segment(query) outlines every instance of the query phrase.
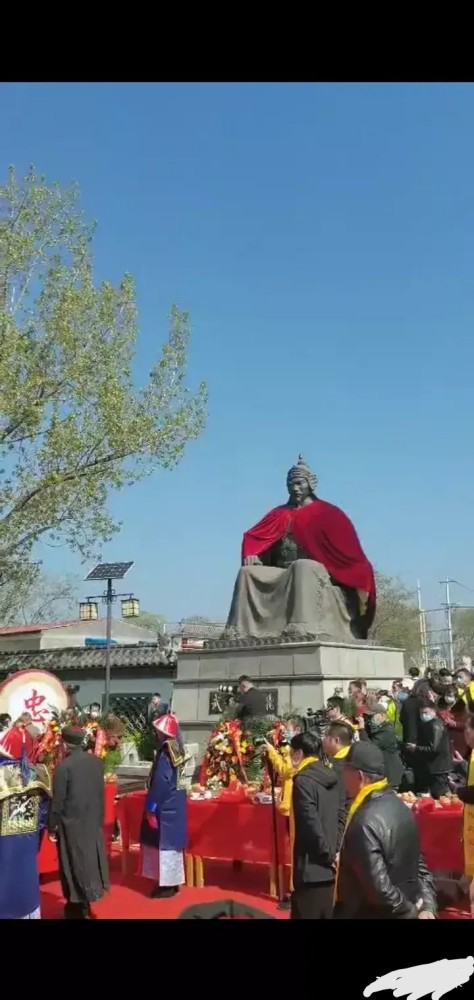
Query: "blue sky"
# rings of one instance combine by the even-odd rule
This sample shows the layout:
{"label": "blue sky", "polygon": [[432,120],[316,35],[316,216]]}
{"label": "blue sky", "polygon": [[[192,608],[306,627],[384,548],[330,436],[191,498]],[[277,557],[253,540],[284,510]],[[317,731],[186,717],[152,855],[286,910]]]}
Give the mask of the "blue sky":
{"label": "blue sky", "polygon": [[[103,553],[108,558],[135,559],[129,583],[147,609],[164,613],[171,621],[192,613],[225,618],[238,565],[242,531],[285,497],[285,475],[301,450],[320,478],[320,496],[341,506],[354,521],[366,551],[376,567],[414,586],[420,576],[427,606],[440,603],[439,581],[447,574],[474,588],[471,530],[474,468],[471,456],[474,365],[474,257],[474,89],[472,85],[148,84],[2,84],[3,161],[23,170],[31,161],[52,180],[79,182],[86,214],[100,222],[94,250],[98,277],[116,280],[127,270],[136,277],[141,323],[136,380],[144,381],[167,329],[167,315],[172,301],[191,312],[194,332],[190,358],[190,384],[206,378],[210,391],[208,428],[174,473],[162,473],[111,500],[112,511],[125,522],[123,531]],[[42,552],[49,570],[83,572],[68,550]],[[465,603],[466,593],[453,589],[453,597]]]}

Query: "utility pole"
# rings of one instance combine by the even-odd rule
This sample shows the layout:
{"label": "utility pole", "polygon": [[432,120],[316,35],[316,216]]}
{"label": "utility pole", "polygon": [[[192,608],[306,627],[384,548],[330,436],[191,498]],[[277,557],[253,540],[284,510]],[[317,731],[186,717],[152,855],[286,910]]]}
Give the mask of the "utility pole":
{"label": "utility pole", "polygon": [[449,663],[450,670],[454,673],[454,651],[452,625],[452,609],[457,606],[451,603],[450,596],[450,583],[455,581],[452,581],[448,578],[440,583],[445,586],[445,591],[446,599],[444,605],[446,613],[446,623],[448,639]]}
{"label": "utility pole", "polygon": [[426,624],[426,617],[425,612],[422,607],[421,592],[421,587],[419,579],[417,583],[418,608],[419,614],[420,635],[423,667],[425,671],[427,670],[429,665],[428,658]]}
{"label": "utility pole", "polygon": [[112,628],[112,605],[114,601],[113,581],[112,578],[108,578],[105,599],[107,611],[106,624],[106,654],[105,677],[105,688],[104,711],[106,715],[109,713],[110,703],[111,673],[111,650]]}

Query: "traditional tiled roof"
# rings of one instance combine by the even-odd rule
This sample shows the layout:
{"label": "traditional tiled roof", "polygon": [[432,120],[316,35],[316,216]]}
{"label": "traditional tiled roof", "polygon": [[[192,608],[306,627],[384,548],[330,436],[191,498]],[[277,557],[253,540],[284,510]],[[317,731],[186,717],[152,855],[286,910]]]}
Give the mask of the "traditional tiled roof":
{"label": "traditional tiled roof", "polygon": [[[32,633],[37,633],[53,629],[80,625],[84,626],[85,622],[78,620],[69,620],[60,622],[46,623],[37,623],[26,625],[14,624],[0,627],[0,636],[5,635],[16,635]],[[102,619],[96,619],[97,622]]]}
{"label": "traditional tiled roof", "polygon": [[174,627],[167,626],[167,633],[175,637],[200,640],[220,638],[222,633],[225,628],[225,623],[186,623],[182,624],[179,623]]}
{"label": "traditional tiled roof", "polygon": [[[0,652],[0,678],[15,671],[30,669],[44,669],[54,673],[74,670],[97,669],[105,669],[106,655],[106,647],[73,647],[38,651],[10,652]],[[122,645],[112,646],[110,650],[111,669],[124,668],[138,670],[142,668],[168,668],[171,674],[174,668],[163,651],[155,644],[148,645]]]}

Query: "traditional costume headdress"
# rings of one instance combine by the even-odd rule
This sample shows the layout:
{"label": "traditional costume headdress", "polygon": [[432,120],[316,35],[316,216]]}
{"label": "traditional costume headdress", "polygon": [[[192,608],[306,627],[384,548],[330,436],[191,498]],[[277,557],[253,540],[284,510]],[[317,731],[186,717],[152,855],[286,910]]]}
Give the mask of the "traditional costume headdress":
{"label": "traditional costume headdress", "polygon": [[64,742],[71,747],[76,747],[84,744],[86,734],[84,729],[80,727],[68,726],[63,729],[61,734]]}
{"label": "traditional costume headdress", "polygon": [[158,734],[164,735],[166,739],[175,740],[178,738],[179,728],[177,717],[172,713],[168,713],[161,716],[153,722],[153,725]]}
{"label": "traditional costume headdress", "polygon": [[287,487],[289,488],[294,481],[297,480],[306,479],[310,488],[312,493],[315,493],[318,483],[318,477],[312,472],[301,454],[299,456],[298,463],[289,470],[287,477]]}

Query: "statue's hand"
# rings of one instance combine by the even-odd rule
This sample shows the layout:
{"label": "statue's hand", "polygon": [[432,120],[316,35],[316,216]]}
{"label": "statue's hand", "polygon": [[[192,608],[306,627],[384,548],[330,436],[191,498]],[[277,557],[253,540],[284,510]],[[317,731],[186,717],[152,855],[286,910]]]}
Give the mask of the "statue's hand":
{"label": "statue's hand", "polygon": [[250,556],[246,557],[243,561],[243,565],[245,566],[256,565],[262,565],[261,561],[259,557],[254,555],[255,556]]}

